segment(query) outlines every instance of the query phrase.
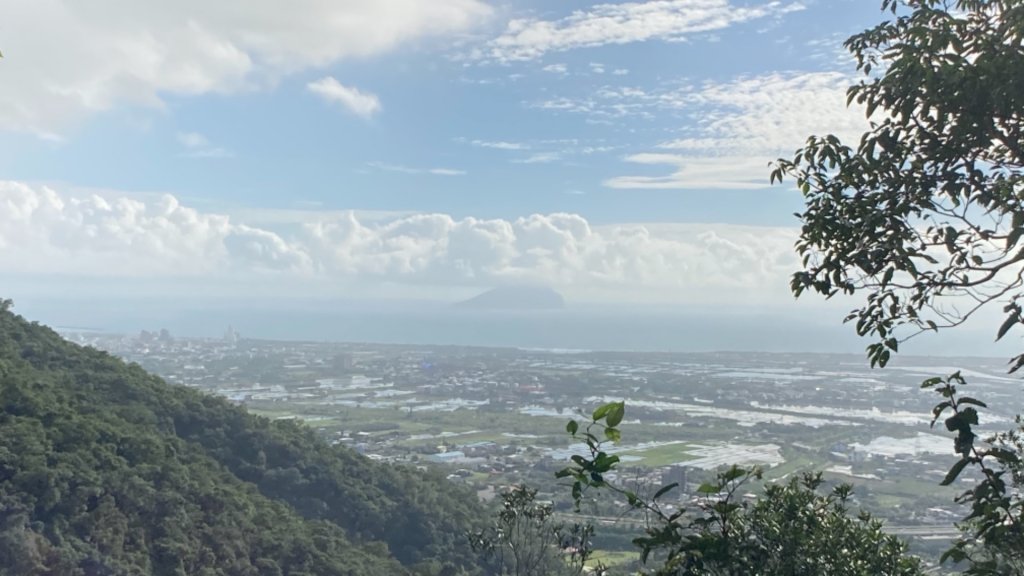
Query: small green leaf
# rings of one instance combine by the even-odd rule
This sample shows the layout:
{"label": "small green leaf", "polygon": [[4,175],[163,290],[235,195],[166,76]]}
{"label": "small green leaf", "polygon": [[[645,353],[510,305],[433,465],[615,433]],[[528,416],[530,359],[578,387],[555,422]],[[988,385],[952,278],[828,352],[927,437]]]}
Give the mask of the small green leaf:
{"label": "small green leaf", "polygon": [[575,436],[579,428],[578,423],[574,420],[570,420],[566,426],[566,431],[571,435]]}
{"label": "small green leaf", "polygon": [[944,401],[934,407],[932,411],[933,417],[931,424],[932,428],[945,410],[949,409],[953,405],[950,401]]}
{"label": "small green leaf", "polygon": [[698,487],[697,492],[703,494],[715,494],[720,491],[720,487],[709,483],[703,483]]}
{"label": "small green leaf", "polygon": [[614,428],[620,424],[624,416],[625,404],[624,402],[619,402],[613,404],[607,414],[606,421],[607,426]]}
{"label": "small green leaf", "polygon": [[732,468],[721,475],[721,478],[726,482],[730,482],[740,478],[745,475],[747,471],[737,466],[733,466]]}
{"label": "small green leaf", "polygon": [[592,418],[594,421],[598,421],[605,417],[612,408],[615,403],[609,403],[601,406],[594,410],[592,414]]}

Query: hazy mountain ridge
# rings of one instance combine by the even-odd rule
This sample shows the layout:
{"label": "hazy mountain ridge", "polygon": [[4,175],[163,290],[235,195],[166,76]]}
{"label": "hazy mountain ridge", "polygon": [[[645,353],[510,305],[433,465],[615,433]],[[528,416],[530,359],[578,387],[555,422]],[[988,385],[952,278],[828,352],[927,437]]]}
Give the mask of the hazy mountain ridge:
{"label": "hazy mountain ridge", "polygon": [[169,384],[105,353],[67,343],[54,332],[4,310],[0,312],[0,514],[0,574],[253,574],[423,574],[475,572],[475,559],[463,535],[482,516],[474,498],[433,474],[376,464],[343,448],[330,446],[303,425],[253,416],[221,399]]}
{"label": "hazy mountain ridge", "polygon": [[560,293],[548,287],[538,286],[504,286],[489,290],[472,298],[456,303],[457,308],[469,310],[544,310],[561,309],[565,307],[565,299]]}

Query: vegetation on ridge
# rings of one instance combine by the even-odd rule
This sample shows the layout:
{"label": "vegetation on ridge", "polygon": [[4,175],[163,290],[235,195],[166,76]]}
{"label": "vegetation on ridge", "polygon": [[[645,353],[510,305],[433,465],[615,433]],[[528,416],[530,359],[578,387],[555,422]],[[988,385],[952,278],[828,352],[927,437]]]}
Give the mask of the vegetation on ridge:
{"label": "vegetation on ridge", "polygon": [[661,487],[652,494],[641,494],[612,480],[619,468],[619,456],[607,452],[607,444],[621,440],[620,424],[625,416],[625,403],[621,402],[600,405],[586,421],[569,420],[566,431],[587,446],[587,454],[574,456],[571,464],[556,475],[569,481],[576,506],[593,495],[619,497],[648,520],[645,532],[634,540],[643,560],[658,576],[776,576],[919,576],[924,574],[918,559],[908,555],[906,543],[882,530],[882,523],[864,512],[851,515],[852,486],[841,484],[822,495],[823,476],[812,474],[764,486],[763,492],[755,496],[753,482],[761,480],[761,470],[734,466],[719,473],[714,481],[699,486],[697,499],[685,505],[669,503],[669,495],[676,496],[681,488],[676,482]]}
{"label": "vegetation on ridge", "polygon": [[255,417],[221,399],[168,384],[105,353],[69,344],[53,331],[13,315],[9,301],[0,306],[0,542],[0,575],[70,574],[252,574],[454,574],[476,571],[476,557],[464,535],[483,515],[474,498],[432,473],[376,464],[343,448],[330,446],[301,424]]}

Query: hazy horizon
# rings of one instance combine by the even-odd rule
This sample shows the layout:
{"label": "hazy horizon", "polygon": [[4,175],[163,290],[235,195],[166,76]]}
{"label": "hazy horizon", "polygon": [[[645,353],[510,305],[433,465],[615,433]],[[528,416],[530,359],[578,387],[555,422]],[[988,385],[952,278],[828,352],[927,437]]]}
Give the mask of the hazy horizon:
{"label": "hazy horizon", "polygon": [[[62,330],[92,330],[130,335],[167,328],[174,336],[220,338],[230,325],[243,336],[264,340],[365,342],[396,344],[449,345],[602,351],[838,353],[862,355],[870,340],[856,337],[851,325],[842,324],[842,314],[798,313],[736,307],[729,313],[655,305],[645,306],[569,305],[563,310],[460,310],[447,301],[320,301],[279,299],[260,303],[185,300],[61,300],[15,299],[15,312]],[[992,344],[983,327],[939,334],[924,334],[903,347],[905,355],[1010,358],[1014,343]]]}

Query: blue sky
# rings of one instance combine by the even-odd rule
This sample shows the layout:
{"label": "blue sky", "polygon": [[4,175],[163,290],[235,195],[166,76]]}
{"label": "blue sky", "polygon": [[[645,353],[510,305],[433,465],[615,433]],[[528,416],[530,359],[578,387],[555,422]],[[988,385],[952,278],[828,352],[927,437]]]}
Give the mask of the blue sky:
{"label": "blue sky", "polygon": [[545,283],[579,300],[723,303],[739,298],[755,303],[788,303],[786,280],[797,264],[791,250],[800,198],[791,188],[767,186],[768,161],[795,148],[812,132],[855,137],[864,126],[863,114],[844,107],[844,88],[857,79],[840,42],[881,19],[878,3],[848,0],[666,0],[624,3],[419,0],[256,2],[95,2],[2,0],[0,114],[0,258],[5,276],[28,288],[55,276],[117,286],[156,280],[166,288],[202,281],[229,292],[258,279],[269,293],[348,293],[443,298],[510,282]]}

